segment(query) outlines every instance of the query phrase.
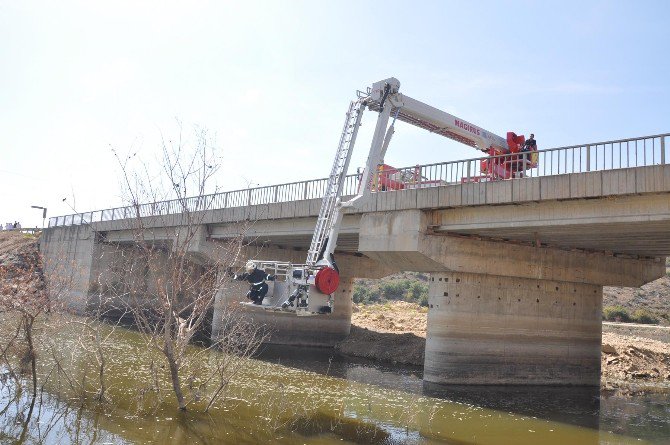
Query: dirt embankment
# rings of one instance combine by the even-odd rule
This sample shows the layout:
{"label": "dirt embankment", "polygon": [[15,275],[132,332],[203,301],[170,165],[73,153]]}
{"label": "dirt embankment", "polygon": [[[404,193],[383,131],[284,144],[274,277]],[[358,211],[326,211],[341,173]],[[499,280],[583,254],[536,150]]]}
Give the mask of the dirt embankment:
{"label": "dirt embankment", "polygon": [[[355,306],[352,318],[352,328],[350,336],[338,345],[337,349],[346,354],[403,364],[423,366],[427,313],[427,309],[415,304],[403,302],[391,302],[382,304]],[[602,348],[602,385],[606,388],[616,388],[633,384],[653,385],[670,384],[670,344],[645,338],[608,333],[603,333]]]}
{"label": "dirt embankment", "polygon": [[351,334],[335,348],[349,355],[409,365],[423,366],[427,313],[427,309],[416,304],[398,301],[380,304],[354,306],[354,311],[352,318]]}
{"label": "dirt embankment", "polygon": [[19,232],[6,232],[0,232],[0,312],[17,310],[23,313],[35,314],[49,309],[49,300],[44,291],[45,285],[40,256],[38,250],[37,238],[31,235],[25,235]]}
{"label": "dirt embankment", "polygon": [[6,259],[13,257],[22,252],[26,252],[26,248],[34,250],[36,253],[36,238],[31,236],[27,236],[22,233],[13,231],[0,231],[0,257]]}

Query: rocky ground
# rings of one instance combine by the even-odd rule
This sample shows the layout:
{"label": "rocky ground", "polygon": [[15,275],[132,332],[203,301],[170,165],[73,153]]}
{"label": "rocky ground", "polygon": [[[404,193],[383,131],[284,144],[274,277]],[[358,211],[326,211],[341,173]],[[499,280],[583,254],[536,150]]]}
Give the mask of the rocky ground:
{"label": "rocky ground", "polygon": [[655,384],[670,384],[670,344],[654,340],[632,336],[625,336],[612,333],[603,333],[602,344],[602,376],[601,381],[604,388],[617,388],[623,385],[632,383]]}
{"label": "rocky ground", "polygon": [[[345,354],[411,365],[422,366],[425,340],[427,309],[416,304],[401,302],[391,302],[383,304],[355,306],[352,318],[352,334],[344,341],[338,345],[338,349]],[[602,348],[602,387],[607,388],[618,388],[633,385],[649,386],[670,385],[670,344],[658,341],[632,336],[627,336],[610,333],[603,333]]]}

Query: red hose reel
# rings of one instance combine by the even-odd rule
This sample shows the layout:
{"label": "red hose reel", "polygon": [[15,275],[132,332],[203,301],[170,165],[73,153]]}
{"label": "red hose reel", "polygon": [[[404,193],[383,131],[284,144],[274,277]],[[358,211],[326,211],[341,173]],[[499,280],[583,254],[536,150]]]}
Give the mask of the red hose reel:
{"label": "red hose reel", "polygon": [[339,285],[339,274],[334,268],[330,267],[324,267],[317,272],[315,278],[315,286],[321,293],[330,295],[336,291]]}

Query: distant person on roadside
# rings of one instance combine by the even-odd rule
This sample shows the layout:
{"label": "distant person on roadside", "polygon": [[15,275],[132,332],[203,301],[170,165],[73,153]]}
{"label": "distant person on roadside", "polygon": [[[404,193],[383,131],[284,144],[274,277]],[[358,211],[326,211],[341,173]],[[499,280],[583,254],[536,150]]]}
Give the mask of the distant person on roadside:
{"label": "distant person on roadside", "polygon": [[8,221],[5,225],[5,230],[11,230],[13,228],[13,224],[9,222]]}

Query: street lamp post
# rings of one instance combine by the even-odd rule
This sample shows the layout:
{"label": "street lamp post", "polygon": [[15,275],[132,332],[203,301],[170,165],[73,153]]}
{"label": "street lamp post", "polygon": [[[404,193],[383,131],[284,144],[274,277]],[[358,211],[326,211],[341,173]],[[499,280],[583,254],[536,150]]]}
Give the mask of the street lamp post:
{"label": "street lamp post", "polygon": [[44,229],[45,220],[47,213],[47,208],[45,207],[32,205],[31,208],[40,209],[44,210],[43,211],[43,220],[42,229]]}

